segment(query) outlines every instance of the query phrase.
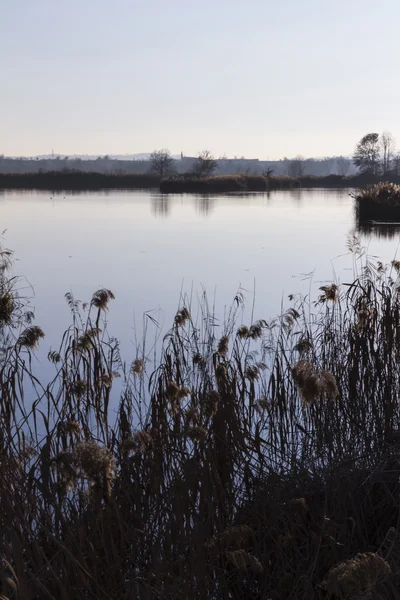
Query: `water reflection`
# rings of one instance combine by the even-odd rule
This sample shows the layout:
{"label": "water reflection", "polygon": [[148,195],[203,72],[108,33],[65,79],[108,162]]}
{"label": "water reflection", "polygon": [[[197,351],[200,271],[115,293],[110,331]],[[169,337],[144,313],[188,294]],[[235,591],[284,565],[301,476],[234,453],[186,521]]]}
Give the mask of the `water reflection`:
{"label": "water reflection", "polygon": [[215,198],[211,196],[207,195],[200,196],[196,196],[195,200],[195,204],[197,212],[204,216],[208,216],[214,207],[215,202]]}
{"label": "water reflection", "polygon": [[400,223],[378,223],[376,222],[372,223],[368,221],[363,222],[358,219],[356,223],[356,228],[357,232],[369,238],[386,239],[390,240],[395,238],[400,235]]}
{"label": "water reflection", "polygon": [[296,202],[297,206],[300,206],[301,204],[303,192],[304,191],[300,188],[294,188],[289,191],[289,193],[291,198]]}
{"label": "water reflection", "polygon": [[[250,291],[246,309],[252,310],[252,290],[256,287],[255,318],[271,318],[280,312],[287,292],[303,292],[302,273],[316,272],[318,281],[332,280],[332,260],[338,277],[348,277],[342,271],[353,263],[347,255],[343,257],[349,230],[355,229],[353,203],[346,190],[297,189],[284,191],[199,195],[178,194],[164,195],[155,190],[119,191],[98,191],[93,193],[0,191],[2,229],[7,229],[6,245],[17,252],[16,273],[25,276],[34,286],[37,323],[46,331],[45,350],[59,344],[59,333],[70,316],[62,300],[66,291],[72,290],[77,298],[87,299],[100,286],[112,289],[116,295],[115,308],[110,314],[110,331],[128,345],[133,338],[131,328],[133,317],[141,335],[140,316],[156,306],[162,308],[166,328],[173,320],[181,290],[187,292],[193,289],[193,298],[203,289],[216,291],[218,307],[229,303],[239,285]],[[365,226],[358,231],[374,237],[368,245],[371,253],[389,261],[393,258],[400,235],[400,223],[396,226]],[[105,252],[103,240],[108,240],[109,251]],[[303,284],[308,291],[309,282]]]}
{"label": "water reflection", "polygon": [[169,196],[166,194],[151,194],[151,204],[152,212],[155,217],[165,218],[168,217],[170,210]]}

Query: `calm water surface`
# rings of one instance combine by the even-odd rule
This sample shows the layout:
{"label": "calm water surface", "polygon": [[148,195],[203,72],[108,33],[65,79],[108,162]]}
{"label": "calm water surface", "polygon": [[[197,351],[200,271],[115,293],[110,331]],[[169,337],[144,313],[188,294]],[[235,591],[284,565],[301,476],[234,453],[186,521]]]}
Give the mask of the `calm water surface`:
{"label": "calm water surface", "polygon": [[[164,196],[152,191],[64,194],[7,192],[0,195],[2,219],[1,229],[6,229],[5,244],[14,250],[17,260],[15,270],[29,281],[33,290],[36,321],[46,332],[43,351],[55,346],[71,318],[63,296],[70,290],[78,300],[88,301],[95,290],[106,286],[116,295],[109,318],[109,331],[121,339],[126,359],[134,352],[134,324],[141,330],[143,312],[151,310],[165,330],[170,326],[182,292],[192,294],[194,300],[205,288],[212,301],[215,294],[217,311],[223,319],[224,307],[230,305],[238,289],[244,289],[250,312],[255,289],[255,313],[257,317],[269,318],[276,315],[289,294],[308,289],[309,281],[304,281],[304,275],[314,270],[314,285],[322,285],[335,279],[344,282],[351,279],[351,258],[347,253],[346,240],[355,229],[352,201],[347,190],[295,190],[265,194],[200,197],[188,195]],[[400,239],[397,234],[389,238],[376,231],[360,234],[361,242],[369,246],[369,252],[385,260],[393,259]]]}

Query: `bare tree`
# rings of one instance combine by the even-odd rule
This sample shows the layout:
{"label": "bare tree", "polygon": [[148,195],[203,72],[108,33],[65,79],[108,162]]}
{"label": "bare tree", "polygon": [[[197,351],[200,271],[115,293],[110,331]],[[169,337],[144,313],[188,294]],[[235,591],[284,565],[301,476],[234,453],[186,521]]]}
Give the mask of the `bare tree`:
{"label": "bare tree", "polygon": [[368,133],[360,140],[356,147],[353,157],[354,164],[364,173],[368,173],[373,175],[377,175],[379,171],[380,155],[380,142],[378,133]]}
{"label": "bare tree", "polygon": [[262,176],[268,178],[272,176],[274,172],[274,169],[270,166],[266,166],[262,171]]}
{"label": "bare tree", "polygon": [[382,159],[382,166],[384,174],[391,170],[392,162],[394,154],[395,148],[395,140],[391,133],[386,131],[382,134],[381,138],[382,150],[383,154]]}
{"label": "bare tree", "polygon": [[342,156],[338,156],[336,160],[336,166],[338,174],[344,177],[347,175],[350,168],[351,162],[350,160]]}
{"label": "bare tree", "polygon": [[173,160],[170,151],[166,149],[163,149],[158,151],[154,151],[150,156],[150,170],[158,175],[162,178],[171,173],[173,165]]}
{"label": "bare tree", "polygon": [[334,165],[334,158],[330,157],[325,157],[323,160],[323,162],[326,168],[326,175],[330,175],[333,167]]}
{"label": "bare tree", "polygon": [[394,155],[392,163],[393,165],[393,170],[395,175],[398,176],[400,175],[400,154],[398,153]]}
{"label": "bare tree", "polygon": [[198,156],[193,165],[193,173],[200,178],[204,177],[208,177],[212,175],[215,171],[217,167],[217,161],[209,150],[203,150]]}
{"label": "bare tree", "polygon": [[305,169],[305,161],[303,156],[299,155],[297,155],[294,159],[289,162],[288,167],[288,175],[292,177],[300,177],[304,175]]}

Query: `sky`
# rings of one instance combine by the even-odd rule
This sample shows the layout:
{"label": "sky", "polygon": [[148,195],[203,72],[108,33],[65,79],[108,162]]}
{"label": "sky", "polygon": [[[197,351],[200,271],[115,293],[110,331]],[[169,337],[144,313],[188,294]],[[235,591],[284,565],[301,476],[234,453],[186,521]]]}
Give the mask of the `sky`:
{"label": "sky", "polygon": [[351,154],[357,141],[367,132],[390,130],[400,143],[400,79],[398,75],[400,4],[397,0],[228,0],[33,0],[0,0],[0,154],[11,156],[46,154],[130,154],[166,148],[189,156],[207,148],[217,155],[272,159],[295,155],[316,156]]}

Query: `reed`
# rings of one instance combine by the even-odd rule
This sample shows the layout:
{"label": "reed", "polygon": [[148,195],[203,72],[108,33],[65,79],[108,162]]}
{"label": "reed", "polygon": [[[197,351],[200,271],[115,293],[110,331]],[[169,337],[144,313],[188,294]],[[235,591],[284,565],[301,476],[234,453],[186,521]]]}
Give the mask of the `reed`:
{"label": "reed", "polygon": [[268,178],[262,176],[238,175],[216,176],[199,178],[191,176],[176,176],[162,180],[160,184],[160,191],[163,193],[222,193],[239,192],[266,191],[269,189],[268,182]]}
{"label": "reed", "polygon": [[221,330],[214,327],[215,319],[204,297],[198,324],[189,305],[180,307],[156,365],[152,364],[143,344],[130,365],[122,362],[117,341],[104,335],[104,312],[112,307],[113,293],[100,289],[86,306],[67,295],[73,324],[48,358],[55,368],[53,381],[40,382],[31,370],[32,353],[44,333],[33,321],[18,293],[18,282],[9,271],[11,254],[0,254],[1,337],[0,370],[0,597],[10,599],[106,599],[269,598],[273,599],[394,598],[400,575],[399,486],[400,414],[400,262],[386,266],[371,261],[354,238],[349,246],[354,258],[354,279],[347,284],[323,286],[314,302],[292,295],[289,308],[275,320],[240,323],[242,297],[238,294]]}
{"label": "reed", "polygon": [[120,189],[147,189],[158,188],[160,180],[158,176],[151,174],[132,174],[128,175],[120,174],[108,174],[93,172],[66,171],[60,171],[36,173],[0,174],[0,189],[31,189],[56,191],[79,190]]}
{"label": "reed", "polygon": [[359,189],[353,196],[355,201],[356,215],[360,223],[371,221],[377,221],[400,222],[400,185],[388,182],[384,182],[377,184],[368,186],[363,189]]}
{"label": "reed", "polygon": [[[333,174],[321,177],[317,176],[304,175],[300,177],[282,176],[273,176],[249,175],[241,174],[198,178],[190,174],[176,175],[162,180],[160,184],[160,192],[165,193],[196,193],[200,194],[215,193],[250,192],[298,188],[352,188],[366,185],[371,182],[364,174],[350,177],[345,177]],[[377,177],[373,177],[372,182],[377,181]]]}

